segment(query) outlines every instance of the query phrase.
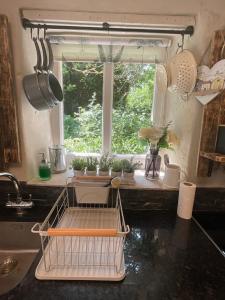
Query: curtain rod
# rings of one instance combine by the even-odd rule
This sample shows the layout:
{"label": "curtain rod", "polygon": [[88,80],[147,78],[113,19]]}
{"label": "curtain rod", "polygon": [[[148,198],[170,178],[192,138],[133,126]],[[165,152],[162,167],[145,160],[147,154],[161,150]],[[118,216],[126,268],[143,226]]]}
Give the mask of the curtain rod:
{"label": "curtain rod", "polygon": [[70,25],[50,24],[39,22],[41,23],[32,23],[29,19],[23,18],[22,19],[22,24],[25,30],[26,29],[43,29],[47,30],[48,29],[68,30],[77,31],[75,30],[82,31],[100,31],[117,32],[121,32],[142,33],[149,33],[164,34],[183,35],[181,36],[188,35],[192,36],[194,32],[194,27],[192,26],[188,26],[184,29],[156,29],[134,28],[126,28],[114,27],[110,27],[110,24],[106,22],[102,23],[101,27],[88,26]]}

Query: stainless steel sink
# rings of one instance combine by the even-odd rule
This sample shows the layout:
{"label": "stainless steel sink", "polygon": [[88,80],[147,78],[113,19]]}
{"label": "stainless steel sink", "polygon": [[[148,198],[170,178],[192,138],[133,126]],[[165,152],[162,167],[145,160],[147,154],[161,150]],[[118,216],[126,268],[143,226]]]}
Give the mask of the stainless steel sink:
{"label": "stainless steel sink", "polygon": [[40,241],[37,235],[31,233],[31,228],[36,223],[30,222],[0,222],[0,295],[5,293],[14,288],[17,284],[21,282],[24,277],[29,269],[40,247]]}

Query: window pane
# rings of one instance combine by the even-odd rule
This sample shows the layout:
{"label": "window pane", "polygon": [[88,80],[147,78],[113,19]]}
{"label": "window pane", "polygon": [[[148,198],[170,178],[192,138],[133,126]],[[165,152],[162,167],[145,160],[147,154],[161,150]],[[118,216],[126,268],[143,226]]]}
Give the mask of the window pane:
{"label": "window pane", "polygon": [[146,152],[146,143],[138,138],[138,130],[142,127],[148,127],[150,124],[150,119],[152,106],[155,72],[155,65],[147,64],[115,64],[114,71],[113,109],[112,124],[113,131],[112,142],[112,152],[119,154],[141,154]]}
{"label": "window pane", "polygon": [[102,145],[102,96],[103,74],[103,64],[97,63],[65,62],[63,66],[64,102],[64,141],[65,147],[71,151],[78,152],[93,153],[100,152]]}

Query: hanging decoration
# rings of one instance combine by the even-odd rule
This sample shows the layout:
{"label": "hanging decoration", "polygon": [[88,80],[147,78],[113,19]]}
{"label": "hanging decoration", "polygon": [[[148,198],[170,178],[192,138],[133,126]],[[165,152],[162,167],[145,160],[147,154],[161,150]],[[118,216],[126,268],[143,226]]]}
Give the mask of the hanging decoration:
{"label": "hanging decoration", "polygon": [[211,69],[208,66],[204,65],[198,67],[198,72],[196,84],[194,91],[194,94],[199,101],[204,105],[208,103],[212,100],[220,93],[225,89],[225,59],[221,59],[221,60],[214,64]]}

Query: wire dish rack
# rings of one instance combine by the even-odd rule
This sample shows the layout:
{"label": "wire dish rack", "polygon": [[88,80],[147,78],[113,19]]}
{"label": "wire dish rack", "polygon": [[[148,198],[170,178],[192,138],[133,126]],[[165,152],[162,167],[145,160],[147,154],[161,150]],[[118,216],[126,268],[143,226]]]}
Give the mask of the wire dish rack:
{"label": "wire dish rack", "polygon": [[[42,224],[37,223],[32,227],[32,232],[40,235],[42,248],[42,257],[36,269],[35,275],[37,279],[46,280],[95,280],[118,281],[122,280],[125,276],[124,254],[123,250],[125,238],[129,231],[129,227],[125,223],[121,202],[119,189],[114,190],[109,187],[89,186],[81,185],[74,183],[66,187],[60,195],[46,218]],[[68,196],[72,193],[72,197]]]}

